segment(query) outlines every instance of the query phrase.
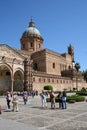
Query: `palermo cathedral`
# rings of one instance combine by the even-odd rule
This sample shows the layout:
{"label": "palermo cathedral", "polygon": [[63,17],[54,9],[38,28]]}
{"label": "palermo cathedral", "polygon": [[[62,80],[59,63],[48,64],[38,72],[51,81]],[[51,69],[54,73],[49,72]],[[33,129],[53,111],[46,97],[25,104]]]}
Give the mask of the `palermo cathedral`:
{"label": "palermo cathedral", "polygon": [[70,44],[67,49],[67,52],[62,54],[58,53],[48,49],[44,49],[43,46],[43,41],[44,41],[39,30],[35,27],[35,23],[31,20],[27,28],[23,33],[20,39],[21,46],[21,50],[15,49],[5,44],[0,44],[0,90],[8,91],[6,90],[15,91],[21,91],[25,90],[29,91],[33,90],[38,91],[42,91],[44,86],[47,85],[52,85],[54,91],[65,90],[63,89],[69,90],[73,90],[73,88],[77,88],[79,89],[82,87],[86,87],[87,85],[82,76],[81,72],[77,72],[74,66],[74,49],[72,45]]}

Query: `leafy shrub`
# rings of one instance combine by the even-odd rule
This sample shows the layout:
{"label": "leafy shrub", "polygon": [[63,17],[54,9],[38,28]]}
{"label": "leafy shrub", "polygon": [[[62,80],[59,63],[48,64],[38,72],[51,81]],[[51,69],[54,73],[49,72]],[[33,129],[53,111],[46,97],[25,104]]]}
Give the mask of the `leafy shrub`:
{"label": "leafy shrub", "polygon": [[85,87],[84,86],[81,90],[82,92],[86,92],[87,91]]}
{"label": "leafy shrub", "polygon": [[[66,102],[67,101],[68,103],[72,103],[85,101],[85,97],[76,95],[71,95],[73,96],[67,96]],[[57,102],[59,102],[58,97],[56,95],[55,100]],[[47,102],[50,102],[50,98],[47,98]]]}
{"label": "leafy shrub", "polygon": [[86,96],[87,94],[87,90],[84,86],[81,90],[76,92],[76,94],[80,95],[84,96],[82,95]]}
{"label": "leafy shrub", "polygon": [[54,91],[55,94],[58,94],[60,92],[58,91]]}
{"label": "leafy shrub", "polygon": [[44,85],[44,90],[53,90],[53,87],[50,85],[46,85],[45,87]]}
{"label": "leafy shrub", "polygon": [[87,91],[80,91],[76,92],[77,95],[86,96],[87,96]]}
{"label": "leafy shrub", "polygon": [[67,102],[69,102],[73,100],[77,102],[80,102],[85,100],[85,97],[76,95],[71,95],[73,96],[67,96]]}

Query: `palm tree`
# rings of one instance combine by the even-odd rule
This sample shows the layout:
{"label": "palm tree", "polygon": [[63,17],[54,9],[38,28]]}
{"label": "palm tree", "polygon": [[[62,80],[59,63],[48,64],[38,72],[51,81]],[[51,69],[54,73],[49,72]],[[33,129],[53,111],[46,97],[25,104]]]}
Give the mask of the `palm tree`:
{"label": "palm tree", "polygon": [[78,92],[78,75],[77,75],[79,71],[80,67],[80,64],[79,63],[75,63],[75,67],[77,71],[76,78],[76,86]]}

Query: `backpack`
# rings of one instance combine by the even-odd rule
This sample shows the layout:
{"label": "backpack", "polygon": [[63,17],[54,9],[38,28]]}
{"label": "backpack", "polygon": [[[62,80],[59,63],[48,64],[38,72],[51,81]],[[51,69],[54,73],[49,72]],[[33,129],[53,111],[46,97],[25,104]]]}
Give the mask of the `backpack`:
{"label": "backpack", "polygon": [[7,100],[11,100],[11,97],[9,93],[7,96]]}
{"label": "backpack", "polygon": [[50,97],[53,98],[54,98],[54,96],[51,92]]}

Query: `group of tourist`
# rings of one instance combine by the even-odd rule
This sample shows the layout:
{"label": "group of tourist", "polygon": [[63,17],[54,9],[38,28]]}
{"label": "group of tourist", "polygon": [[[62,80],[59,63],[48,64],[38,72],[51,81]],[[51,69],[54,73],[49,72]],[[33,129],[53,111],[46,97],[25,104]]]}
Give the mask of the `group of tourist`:
{"label": "group of tourist", "polygon": [[[8,91],[6,97],[8,110],[9,109],[10,111],[11,105],[12,102],[12,111],[14,111],[18,112],[19,108],[18,110],[18,95],[15,91],[12,96],[11,92]],[[29,95],[27,91],[23,92],[23,93],[22,97],[23,95],[23,99],[24,105],[26,105],[28,101],[28,97]],[[31,94],[31,95],[33,99],[35,95],[33,90]]]}
{"label": "group of tourist", "polygon": [[[49,93],[42,91],[42,93],[40,93],[42,105],[42,108],[47,108],[47,98],[49,94],[51,105],[51,109],[55,109],[56,108],[55,101],[55,95],[53,91],[52,91]],[[11,108],[10,104],[12,101],[12,111],[14,111],[18,112],[19,108],[18,110],[18,96],[16,92],[13,93],[13,95],[9,92],[7,92],[6,101],[7,99],[7,106],[9,110]],[[64,90],[63,92],[59,92],[57,96],[59,104],[59,109],[66,109],[67,108],[66,105],[66,93]],[[28,100],[28,96],[29,96],[27,92],[27,91],[23,93],[23,97],[24,105],[26,105]]]}
{"label": "group of tourist", "polygon": [[66,96],[67,96],[65,91],[61,92],[59,92],[58,97],[57,95],[59,103],[59,108],[62,109],[60,108],[65,109],[67,108],[66,103]]}
{"label": "group of tourist", "polygon": [[13,103],[12,107],[12,111],[14,111],[18,112],[18,97],[16,91],[15,94],[14,92],[12,96],[11,92],[8,91],[6,97],[8,110],[9,109],[11,108],[11,104],[10,106],[12,100],[12,105]]}
{"label": "group of tourist", "polygon": [[[59,104],[59,109],[66,109],[67,108],[66,103],[66,93],[64,90],[63,92],[59,92],[57,96]],[[44,92],[43,90],[41,94],[40,93],[42,104],[42,108],[47,108],[47,98],[48,94]],[[53,91],[52,90],[49,94],[50,95],[51,109],[55,109],[56,105],[55,104],[55,95]]]}

